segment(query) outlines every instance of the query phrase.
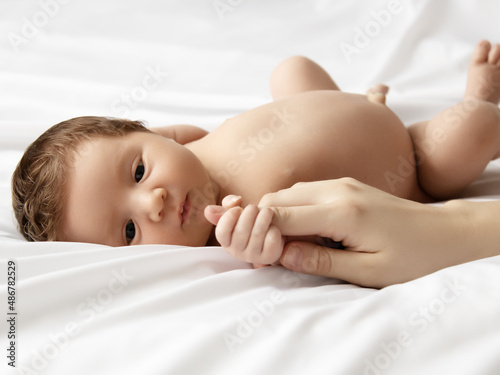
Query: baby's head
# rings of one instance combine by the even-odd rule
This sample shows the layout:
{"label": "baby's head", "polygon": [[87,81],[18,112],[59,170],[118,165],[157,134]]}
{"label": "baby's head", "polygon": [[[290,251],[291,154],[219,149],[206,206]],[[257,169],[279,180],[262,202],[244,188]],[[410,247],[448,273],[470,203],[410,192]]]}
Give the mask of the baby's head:
{"label": "baby's head", "polygon": [[207,205],[213,203],[214,196],[200,195],[210,184],[210,180],[200,161],[185,147],[151,132],[141,122],[119,119],[86,116],[64,121],[54,126],[41,135],[26,151],[13,174],[12,185],[14,211],[22,234],[30,241],[76,241],[118,245],[149,243],[165,243],[187,245],[204,245],[210,235],[211,225],[197,214]]}
{"label": "baby's head", "polygon": [[61,224],[65,193],[65,186],[68,176],[68,171],[72,165],[76,151],[83,142],[100,137],[120,137],[132,132],[150,132],[142,123],[134,121],[113,119],[101,117],[86,116],[68,120],[55,125],[42,134],[37,140],[33,142],[25,152],[13,175],[12,182],[13,208],[22,234],[28,241],[52,241],[57,240]]}

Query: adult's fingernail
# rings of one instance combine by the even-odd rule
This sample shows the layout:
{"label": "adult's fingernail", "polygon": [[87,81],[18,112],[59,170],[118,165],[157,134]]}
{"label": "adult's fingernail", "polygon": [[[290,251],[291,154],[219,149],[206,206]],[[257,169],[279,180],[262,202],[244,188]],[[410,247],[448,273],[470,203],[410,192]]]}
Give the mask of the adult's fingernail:
{"label": "adult's fingernail", "polygon": [[299,267],[302,262],[302,253],[299,247],[294,245],[293,245],[289,247],[288,246],[284,259],[284,263],[292,268],[295,268]]}

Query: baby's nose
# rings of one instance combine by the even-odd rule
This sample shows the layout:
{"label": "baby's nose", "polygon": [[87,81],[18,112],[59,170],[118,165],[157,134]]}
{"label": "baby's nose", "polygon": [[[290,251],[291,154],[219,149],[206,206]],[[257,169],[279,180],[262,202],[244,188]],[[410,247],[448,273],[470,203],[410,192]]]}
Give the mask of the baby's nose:
{"label": "baby's nose", "polygon": [[164,203],[167,198],[167,191],[163,188],[156,188],[151,190],[143,195],[143,202],[141,202],[146,214],[152,221],[157,222],[161,220],[163,216],[164,212]]}

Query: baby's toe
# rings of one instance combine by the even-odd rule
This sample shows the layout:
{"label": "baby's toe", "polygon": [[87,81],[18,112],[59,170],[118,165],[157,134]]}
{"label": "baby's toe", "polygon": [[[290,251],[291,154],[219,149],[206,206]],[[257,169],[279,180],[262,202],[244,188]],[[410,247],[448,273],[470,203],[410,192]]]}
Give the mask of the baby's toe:
{"label": "baby's toe", "polygon": [[488,57],[488,63],[492,64],[496,64],[500,63],[500,44],[495,44],[490,51]]}
{"label": "baby's toe", "polygon": [[472,61],[475,63],[484,63],[488,61],[488,54],[491,48],[491,46],[490,42],[486,40],[482,40],[477,44],[473,54]]}

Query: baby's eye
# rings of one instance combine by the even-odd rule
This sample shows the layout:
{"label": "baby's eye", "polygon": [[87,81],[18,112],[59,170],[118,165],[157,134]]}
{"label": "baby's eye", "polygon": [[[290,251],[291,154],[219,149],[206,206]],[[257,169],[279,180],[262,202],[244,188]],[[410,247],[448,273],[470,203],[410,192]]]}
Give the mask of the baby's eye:
{"label": "baby's eye", "polygon": [[140,161],[137,166],[136,169],[134,177],[137,183],[141,181],[143,177],[145,170],[144,166],[142,161]]}
{"label": "baby's eye", "polygon": [[135,229],[135,225],[132,220],[128,220],[130,221],[126,224],[125,231],[127,245],[129,245],[132,241],[134,239],[136,230]]}

